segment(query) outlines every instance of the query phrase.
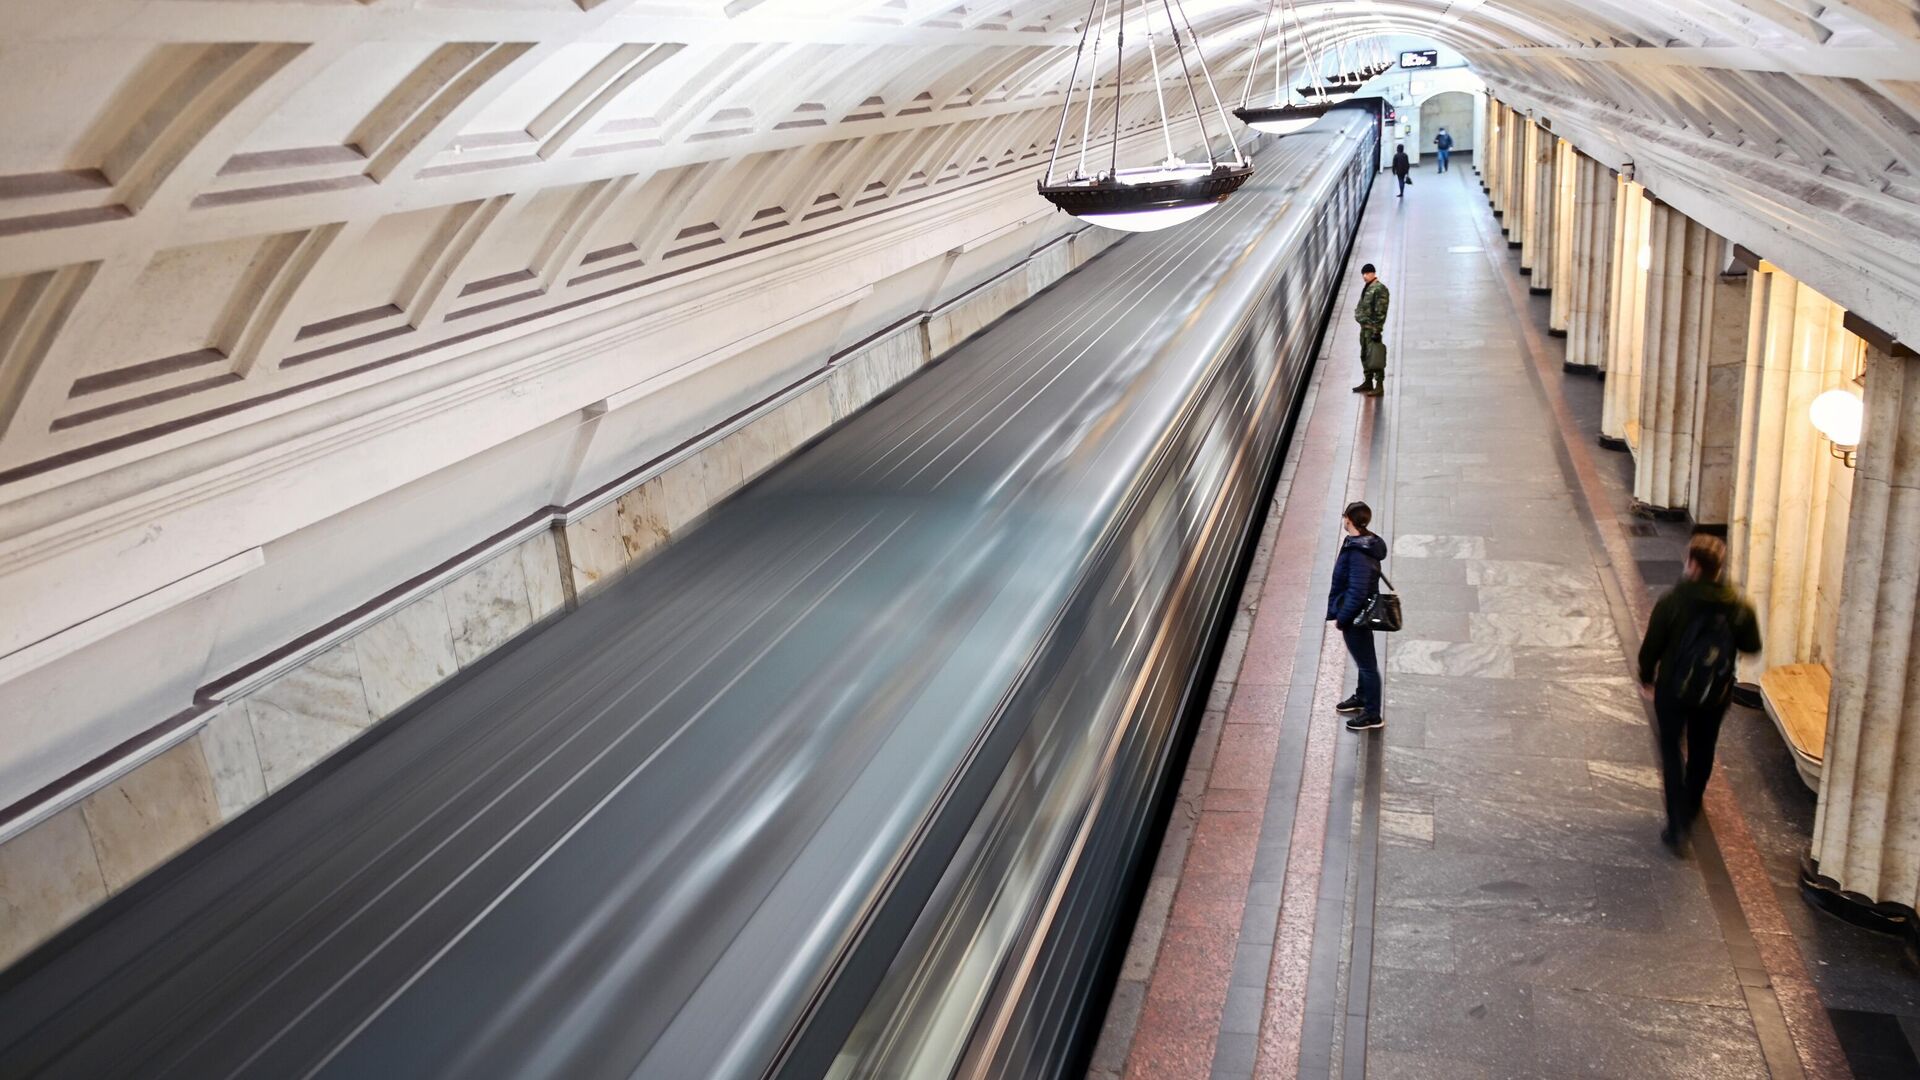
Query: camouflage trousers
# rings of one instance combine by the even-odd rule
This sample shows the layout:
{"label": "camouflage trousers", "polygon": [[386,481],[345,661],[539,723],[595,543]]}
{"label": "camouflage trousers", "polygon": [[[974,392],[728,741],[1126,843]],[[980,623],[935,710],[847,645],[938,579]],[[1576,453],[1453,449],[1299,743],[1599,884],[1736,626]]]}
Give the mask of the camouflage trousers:
{"label": "camouflage trousers", "polygon": [[1387,352],[1380,330],[1363,327],[1360,332],[1361,360],[1363,372],[1369,376],[1383,376],[1386,368]]}

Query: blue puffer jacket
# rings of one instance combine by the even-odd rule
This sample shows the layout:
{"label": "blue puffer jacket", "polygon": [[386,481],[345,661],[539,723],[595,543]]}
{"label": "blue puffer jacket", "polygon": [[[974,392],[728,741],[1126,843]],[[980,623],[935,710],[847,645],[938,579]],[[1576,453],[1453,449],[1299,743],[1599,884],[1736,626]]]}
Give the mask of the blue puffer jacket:
{"label": "blue puffer jacket", "polygon": [[1382,537],[1369,533],[1363,535],[1345,537],[1334,565],[1326,617],[1344,629],[1358,615],[1369,598],[1376,593],[1380,569],[1379,562],[1389,551]]}

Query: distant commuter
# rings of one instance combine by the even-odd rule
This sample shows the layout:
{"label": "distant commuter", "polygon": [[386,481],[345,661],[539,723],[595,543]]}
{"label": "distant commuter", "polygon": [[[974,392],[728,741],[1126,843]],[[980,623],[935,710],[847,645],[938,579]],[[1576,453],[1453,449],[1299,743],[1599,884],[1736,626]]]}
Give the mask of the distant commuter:
{"label": "distant commuter", "polygon": [[1387,359],[1383,336],[1390,300],[1389,290],[1378,278],[1374,264],[1366,263],[1361,269],[1365,285],[1355,311],[1355,317],[1360,326],[1361,361],[1364,381],[1352,390],[1370,396],[1380,396],[1383,392],[1384,375]]}
{"label": "distant commuter", "polygon": [[[1762,648],[1756,613],[1738,589],[1720,580],[1726,552],[1724,543],[1713,535],[1696,535],[1689,548],[1684,579],[1655,605],[1639,655],[1639,677],[1643,695],[1655,703],[1667,818],[1661,839],[1677,853],[1700,810],[1714,759],[1717,737],[1735,678],[1735,652],[1756,653]],[[1682,739],[1687,744],[1684,765],[1681,750]]]}
{"label": "distant commuter", "polygon": [[1445,127],[1441,127],[1434,140],[1437,152],[1437,158],[1438,162],[1437,171],[1441,173],[1447,172],[1450,153],[1454,145],[1453,139]]}
{"label": "distant commuter", "polygon": [[1399,187],[1397,197],[1403,197],[1405,188],[1410,182],[1409,174],[1411,167],[1410,160],[1403,145],[1397,145],[1392,159],[1391,168]]}
{"label": "distant commuter", "polygon": [[1345,533],[1333,570],[1326,617],[1341,631],[1348,651],[1358,670],[1358,690],[1336,706],[1338,712],[1350,715],[1345,727],[1358,732],[1383,726],[1383,687],[1372,632],[1351,625],[1377,593],[1381,572],[1380,562],[1388,553],[1383,539],[1369,531],[1372,510],[1363,502],[1353,502],[1344,509],[1342,522]]}

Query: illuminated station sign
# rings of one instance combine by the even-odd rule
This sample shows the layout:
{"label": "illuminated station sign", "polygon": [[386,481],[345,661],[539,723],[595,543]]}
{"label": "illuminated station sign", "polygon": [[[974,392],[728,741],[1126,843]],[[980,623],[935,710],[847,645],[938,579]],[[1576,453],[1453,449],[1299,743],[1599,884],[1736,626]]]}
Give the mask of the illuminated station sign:
{"label": "illuminated station sign", "polygon": [[1431,68],[1437,66],[1437,50],[1402,51],[1399,55],[1399,67],[1408,69],[1417,68]]}

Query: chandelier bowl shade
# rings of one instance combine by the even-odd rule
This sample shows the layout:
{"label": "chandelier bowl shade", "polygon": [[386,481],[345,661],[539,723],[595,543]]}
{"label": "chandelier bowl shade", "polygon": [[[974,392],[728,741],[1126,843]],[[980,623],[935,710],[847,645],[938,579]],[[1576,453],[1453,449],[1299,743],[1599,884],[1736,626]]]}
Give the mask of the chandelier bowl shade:
{"label": "chandelier bowl shade", "polygon": [[1245,106],[1235,109],[1234,113],[1243,123],[1257,131],[1270,134],[1285,135],[1296,133],[1310,126],[1326,113],[1331,105],[1331,101],[1311,104],[1291,104],[1282,106],[1262,107]]}
{"label": "chandelier bowl shade", "polygon": [[1060,209],[1093,224],[1129,231],[1151,231],[1189,220],[1216,207],[1252,176],[1252,165],[1222,162],[1218,164],[1162,165],[1121,171],[1109,176],[1069,179],[1037,186],[1040,194]]}

